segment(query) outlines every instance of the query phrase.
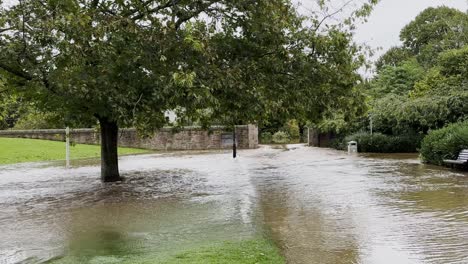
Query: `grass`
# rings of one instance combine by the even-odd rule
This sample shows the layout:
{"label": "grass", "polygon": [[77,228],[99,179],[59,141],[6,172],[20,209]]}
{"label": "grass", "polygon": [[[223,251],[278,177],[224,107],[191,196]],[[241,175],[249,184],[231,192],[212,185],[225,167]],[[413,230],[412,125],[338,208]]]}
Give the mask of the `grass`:
{"label": "grass", "polygon": [[[65,160],[65,146],[64,142],[53,141],[32,139],[8,138],[0,138],[0,164],[12,164],[26,162],[51,161],[54,160]],[[93,158],[100,157],[100,146],[94,145],[78,144],[70,147],[70,153],[71,159]],[[148,150],[128,148],[119,148],[119,155],[123,155],[136,154],[148,152]]]}
{"label": "grass", "polygon": [[270,241],[263,239],[256,239],[237,242],[226,242],[210,246],[206,246],[176,253],[169,256],[148,255],[138,256],[132,255],[124,256],[120,255],[85,257],[81,256],[69,256],[52,260],[46,263],[53,264],[65,264],[88,263],[110,263],[133,264],[284,264],[285,260],[280,254],[278,248]]}
{"label": "grass", "polygon": [[150,264],[154,263],[169,264],[207,264],[211,263],[222,264],[236,263],[241,264],[252,264],[259,263],[277,264],[285,263],[284,259],[279,253],[278,249],[270,242],[262,239],[263,240],[252,240],[234,243],[235,242],[227,242],[223,244],[180,253],[168,259],[158,262],[142,262],[142,264]]}

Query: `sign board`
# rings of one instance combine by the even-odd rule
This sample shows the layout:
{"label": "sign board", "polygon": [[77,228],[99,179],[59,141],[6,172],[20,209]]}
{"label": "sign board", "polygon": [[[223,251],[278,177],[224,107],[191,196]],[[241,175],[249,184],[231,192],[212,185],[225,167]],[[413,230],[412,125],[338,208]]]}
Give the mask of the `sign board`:
{"label": "sign board", "polygon": [[221,135],[221,143],[222,147],[226,147],[234,145],[233,144],[233,137],[232,133],[224,133],[222,134]]}

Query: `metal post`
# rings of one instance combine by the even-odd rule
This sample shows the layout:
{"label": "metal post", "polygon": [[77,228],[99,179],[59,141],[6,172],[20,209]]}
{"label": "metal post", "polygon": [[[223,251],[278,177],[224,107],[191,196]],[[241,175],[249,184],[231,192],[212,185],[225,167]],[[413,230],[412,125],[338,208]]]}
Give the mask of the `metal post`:
{"label": "metal post", "polygon": [[69,127],[66,127],[66,167],[67,169],[70,168],[70,131]]}
{"label": "metal post", "polygon": [[373,134],[373,117],[371,113],[370,115],[370,131],[371,137]]}
{"label": "metal post", "polygon": [[237,142],[236,133],[236,128],[234,125],[233,134],[233,157],[234,159],[237,158],[237,144],[236,140]]}

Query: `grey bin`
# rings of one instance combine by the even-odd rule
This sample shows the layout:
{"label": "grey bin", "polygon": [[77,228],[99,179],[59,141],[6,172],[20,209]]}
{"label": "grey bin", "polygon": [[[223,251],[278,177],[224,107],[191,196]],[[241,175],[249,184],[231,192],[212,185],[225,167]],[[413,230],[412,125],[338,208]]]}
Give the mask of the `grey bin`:
{"label": "grey bin", "polygon": [[349,142],[348,143],[348,154],[357,153],[358,151],[358,146],[356,141],[351,141]]}

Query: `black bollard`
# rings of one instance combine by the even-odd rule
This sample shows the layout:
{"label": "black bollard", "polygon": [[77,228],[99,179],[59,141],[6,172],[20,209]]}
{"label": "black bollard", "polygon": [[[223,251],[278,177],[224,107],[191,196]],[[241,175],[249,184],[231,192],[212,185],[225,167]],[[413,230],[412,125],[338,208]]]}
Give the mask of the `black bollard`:
{"label": "black bollard", "polygon": [[233,157],[234,159],[237,157],[237,153],[236,138],[236,132],[234,127],[233,138]]}

